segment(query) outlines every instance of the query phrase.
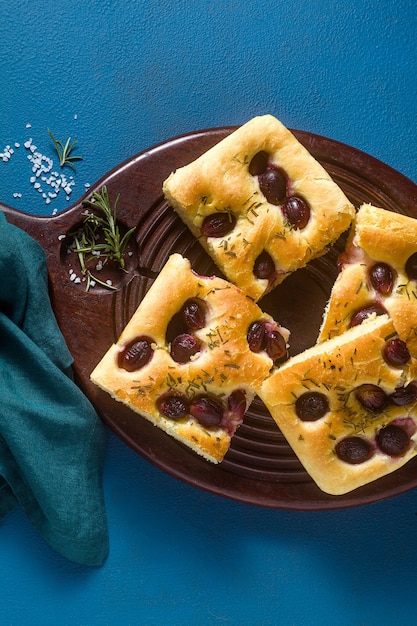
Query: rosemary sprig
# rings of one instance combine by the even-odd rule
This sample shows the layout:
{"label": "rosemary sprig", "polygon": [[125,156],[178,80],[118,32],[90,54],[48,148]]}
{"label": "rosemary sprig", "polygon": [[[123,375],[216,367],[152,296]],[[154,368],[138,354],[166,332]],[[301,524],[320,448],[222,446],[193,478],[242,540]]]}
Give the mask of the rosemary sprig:
{"label": "rosemary sprig", "polygon": [[71,142],[71,137],[68,138],[65,144],[55,138],[50,129],[48,129],[48,133],[52,140],[54,144],[56,151],[58,155],[61,168],[67,165],[71,167],[76,170],[74,163],[76,161],[83,160],[82,156],[73,155],[71,154],[74,148],[78,142],[76,141]]}
{"label": "rosemary sprig", "polygon": [[72,249],[78,256],[81,270],[86,279],[86,292],[90,289],[92,280],[109,289],[116,289],[111,285],[102,281],[88,268],[89,262],[94,259],[103,265],[109,261],[116,261],[122,270],[125,270],[125,251],[130,238],[135,229],[134,227],[129,230],[122,236],[117,222],[117,205],[120,197],[118,194],[112,209],[107,188],[104,184],[100,192],[94,192],[91,199],[83,203],[95,208],[94,212],[87,211],[83,212],[84,220],[82,225],[73,238]]}

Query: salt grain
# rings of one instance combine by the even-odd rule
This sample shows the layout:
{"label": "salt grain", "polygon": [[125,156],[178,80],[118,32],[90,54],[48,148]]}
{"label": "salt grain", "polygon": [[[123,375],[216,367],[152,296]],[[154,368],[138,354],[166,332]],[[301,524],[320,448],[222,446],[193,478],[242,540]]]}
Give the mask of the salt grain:
{"label": "salt grain", "polygon": [[[22,144],[17,141],[12,144],[7,144],[0,153],[0,162],[8,162],[14,154],[15,149],[19,149],[22,145],[27,151],[27,158],[31,165],[31,175],[29,179],[30,183],[43,199],[47,205],[57,198],[61,189],[65,197],[66,201],[70,201],[75,182],[73,176],[66,176],[65,173],[53,170],[53,160],[39,151],[33,141],[33,137],[28,137]],[[12,198],[21,198],[22,194],[18,192],[14,192]],[[59,211],[53,208],[52,215],[55,215]],[[31,124],[27,122],[26,127],[28,129],[32,128]],[[90,188],[90,183],[85,183],[85,189]],[[78,115],[74,113],[74,120],[78,119]]]}

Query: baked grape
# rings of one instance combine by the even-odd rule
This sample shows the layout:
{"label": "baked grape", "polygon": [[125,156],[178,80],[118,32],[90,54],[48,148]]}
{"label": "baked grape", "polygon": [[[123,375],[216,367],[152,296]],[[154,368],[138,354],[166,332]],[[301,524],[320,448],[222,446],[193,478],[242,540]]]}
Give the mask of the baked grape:
{"label": "baked grape", "polygon": [[255,154],[251,160],[249,164],[249,173],[253,176],[258,176],[262,174],[266,171],[268,165],[269,153],[263,150]]}
{"label": "baked grape", "polygon": [[309,221],[311,212],[310,207],[305,200],[297,196],[290,196],[285,202],[282,207],[283,214],[288,223],[295,229],[301,229],[305,228]]}
{"label": "baked grape", "polygon": [[234,419],[240,422],[243,420],[244,415],[246,411],[246,395],[244,391],[240,389],[234,391],[228,396],[227,403],[227,407],[229,412],[233,414]]}
{"label": "baked grape", "polygon": [[404,365],[409,361],[411,357],[407,346],[405,342],[398,337],[394,337],[386,341],[383,351],[383,357],[387,364],[396,367],[400,367]]}
{"label": "baked grape", "polygon": [[352,327],[360,324],[370,316],[374,314],[378,316],[380,315],[387,314],[385,309],[381,304],[374,303],[355,312],[351,319],[350,326]]}
{"label": "baked grape", "polygon": [[323,393],[312,391],[306,392],[297,398],[295,405],[295,410],[298,417],[303,421],[316,421],[325,415],[329,410],[329,405],[328,398]]}
{"label": "baked grape", "polygon": [[386,454],[392,456],[398,456],[404,453],[408,449],[410,441],[409,436],[403,428],[395,424],[390,424],[380,429],[376,436],[376,442],[380,450]]}
{"label": "baked grape", "polygon": [[118,366],[126,371],[131,372],[138,370],[145,366],[151,359],[153,355],[152,343],[153,343],[152,339],[146,336],[142,336],[136,338],[125,346],[119,353],[118,358]]}
{"label": "baked grape", "polygon": [[196,354],[201,351],[201,344],[197,337],[188,333],[184,333],[177,336],[172,340],[170,353],[174,361],[182,364],[186,363]]}
{"label": "baked grape", "polygon": [[256,259],[254,265],[253,272],[256,277],[260,279],[266,279],[271,281],[275,275],[275,266],[274,262],[269,253],[264,250]]}
{"label": "baked grape", "polygon": [[264,323],[260,321],[256,321],[251,323],[248,329],[247,334],[247,339],[250,350],[255,353],[258,353],[265,349],[266,345],[266,329]]}
{"label": "baked grape", "polygon": [[376,263],[370,268],[369,273],[369,279],[371,284],[374,289],[384,296],[388,296],[392,291],[394,283],[395,275],[394,271],[392,267],[386,263],[380,262],[381,263]]}
{"label": "baked grape", "polygon": [[404,406],[412,403],[417,400],[417,384],[414,382],[412,382],[407,385],[402,387],[397,388],[394,392],[390,394],[389,398],[392,403],[397,406]]}
{"label": "baked grape", "polygon": [[160,413],[164,416],[174,420],[178,420],[183,418],[187,416],[189,412],[189,405],[187,399],[183,396],[176,394],[167,394],[160,397],[157,401],[157,407]]}
{"label": "baked grape", "polygon": [[186,301],[183,306],[181,310],[183,320],[185,324],[189,330],[194,331],[200,329],[204,327],[206,322],[206,307],[205,303],[201,300],[197,298],[193,298]]}
{"label": "baked grape", "polygon": [[282,169],[273,165],[269,165],[265,171],[258,177],[260,189],[268,202],[274,205],[280,205],[284,200],[286,196],[287,178]]}
{"label": "baked grape", "polygon": [[236,222],[235,216],[230,212],[219,212],[208,215],[204,220],[202,226],[202,232],[207,237],[219,238],[229,234],[235,226]]}
{"label": "baked grape", "polygon": [[405,268],[406,273],[410,281],[411,280],[417,280],[417,252],[416,252],[409,257],[406,263]]}
{"label": "baked grape", "polygon": [[266,351],[269,357],[275,362],[279,361],[283,359],[287,356],[287,349],[286,342],[284,338],[278,330],[271,330],[266,332]]}
{"label": "baked grape", "polygon": [[357,436],[350,437],[347,437],[338,442],[335,449],[336,454],[339,458],[341,460],[347,463],[354,465],[362,463],[369,459],[372,455],[373,451],[372,445],[367,440]]}
{"label": "baked grape", "polygon": [[382,388],[373,384],[363,384],[355,389],[355,396],[362,406],[368,410],[374,412],[381,412],[387,404],[388,400],[388,396]]}
{"label": "baked grape", "polygon": [[203,427],[212,428],[219,426],[223,418],[224,410],[224,406],[221,400],[212,396],[206,395],[199,395],[191,402],[190,409],[190,413]]}
{"label": "baked grape", "polygon": [[275,362],[281,360],[287,356],[287,348],[285,339],[277,329],[271,328],[267,328],[267,325],[262,321],[255,321],[250,324],[247,334],[247,339],[250,350],[255,353],[258,353],[265,350],[269,357]]}

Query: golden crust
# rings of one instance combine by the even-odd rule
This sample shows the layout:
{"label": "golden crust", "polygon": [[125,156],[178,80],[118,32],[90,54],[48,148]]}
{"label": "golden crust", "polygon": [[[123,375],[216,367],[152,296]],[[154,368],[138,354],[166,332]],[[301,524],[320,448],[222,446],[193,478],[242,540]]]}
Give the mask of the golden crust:
{"label": "golden crust", "polygon": [[[111,347],[91,374],[91,380],[100,387],[163,430],[209,460],[216,463],[222,460],[229,447],[236,423],[223,428],[210,429],[204,428],[190,415],[178,422],[163,416],[156,407],[157,399],[172,389],[190,399],[201,392],[224,398],[237,389],[245,391],[248,406],[273,365],[272,361],[265,352],[255,353],[249,349],[247,338],[248,327],[254,321],[263,320],[277,327],[287,342],[289,333],[279,326],[239,289],[221,278],[200,276],[192,271],[189,261],[178,254],[172,254],[116,343]],[[188,298],[201,298],[207,306],[206,323],[205,327],[194,332],[203,345],[202,351],[188,363],[182,364],[176,363],[171,357],[166,338],[169,323]],[[152,359],[140,370],[131,373],[117,366],[120,350],[139,336],[147,336],[152,339],[154,348]]]}
{"label": "golden crust", "polygon": [[[409,257],[417,251],[417,220],[366,203],[360,207],[353,225],[345,255],[346,261],[334,284],[324,317],[318,340],[323,341],[346,330],[355,311],[378,301],[386,310],[392,319],[399,335],[406,342],[412,355],[417,357],[417,283],[406,275],[405,266]],[[385,262],[395,270],[396,276],[392,292],[389,296],[380,296],[369,283],[368,270],[376,262]]]}
{"label": "golden crust", "polygon": [[[317,345],[290,359],[280,368],[274,371],[262,386],[259,394],[282,432],[312,478],[323,491],[333,495],[343,494],[379,478],[399,468],[416,455],[416,404],[400,407],[391,404],[381,413],[370,412],[361,405],[355,397],[355,389],[362,384],[376,384],[388,394],[403,385],[408,373],[388,366],[380,355],[386,338],[395,334],[394,326],[386,314],[373,320],[367,321],[326,342]],[[397,457],[389,456],[378,449],[375,444],[375,437],[380,428],[394,420],[402,420],[411,436],[410,444],[406,452]],[[371,458],[362,463],[354,465],[341,460],[335,452],[336,444],[346,437],[354,435],[367,439],[374,448]],[[323,393],[329,401],[329,411],[317,421],[302,421],[297,415],[295,408],[296,399],[307,391],[317,391]]]}
{"label": "golden crust", "polygon": [[[164,196],[211,256],[227,278],[257,300],[298,268],[305,266],[310,260],[325,253],[327,249],[349,226],[354,216],[354,208],[326,171],[299,142],[292,133],[270,114],[254,118],[213,147],[196,160],[172,173],[163,184]],[[306,227],[301,230],[294,229],[285,221],[281,208],[268,203],[260,190],[257,177],[249,174],[248,165],[255,154],[263,150],[268,152],[273,163],[282,168],[290,180],[291,194],[306,198],[311,208],[311,217]],[[227,235],[221,238],[206,237],[202,235],[201,226],[205,217],[219,211],[230,211],[237,219],[235,228]],[[265,249],[273,259],[277,270],[277,278],[271,286],[267,280],[255,278],[252,270],[256,259]]]}

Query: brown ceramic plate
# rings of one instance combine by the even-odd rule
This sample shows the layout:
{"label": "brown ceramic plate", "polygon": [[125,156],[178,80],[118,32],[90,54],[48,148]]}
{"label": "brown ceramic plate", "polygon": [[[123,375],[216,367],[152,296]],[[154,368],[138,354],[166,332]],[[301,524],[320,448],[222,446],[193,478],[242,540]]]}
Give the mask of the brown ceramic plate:
{"label": "brown ceramic plate", "polygon": [[[50,279],[52,303],[59,323],[75,361],[76,379],[106,424],[131,448],[154,465],[188,484],[231,499],[260,506],[300,510],[321,510],[351,507],[373,502],[402,493],[417,486],[417,458],[393,474],[344,496],[330,496],[320,491],[306,473],[263,405],[257,398],[250,408],[223,463],[217,466],[210,464],[91,384],[89,375],[108,348],[117,338],[171,253],[178,252],[189,258],[195,270],[203,274],[218,273],[210,259],[163,198],[161,190],[163,180],[175,169],[190,162],[231,132],[233,128],[219,128],[191,133],[165,142],[135,156],[112,171],[95,185],[93,192],[106,184],[112,201],[119,193],[118,215],[120,223],[127,228],[136,227],[136,241],[132,247],[128,272],[111,276],[118,288],[116,292],[98,288],[85,292],[84,285],[69,280],[69,270],[77,265],[60,235],[67,235],[81,222],[82,201],[55,217],[36,217],[2,206],[9,220],[24,229],[41,243],[46,252]],[[417,217],[417,186],[395,170],[362,152],[338,142],[305,132],[294,131],[295,135],[322,164],[356,206],[366,202],[394,211]],[[259,304],[291,332],[291,353],[295,354],[315,343],[326,302],[336,275],[336,259],[343,246],[343,238],[325,255],[289,278]]]}

